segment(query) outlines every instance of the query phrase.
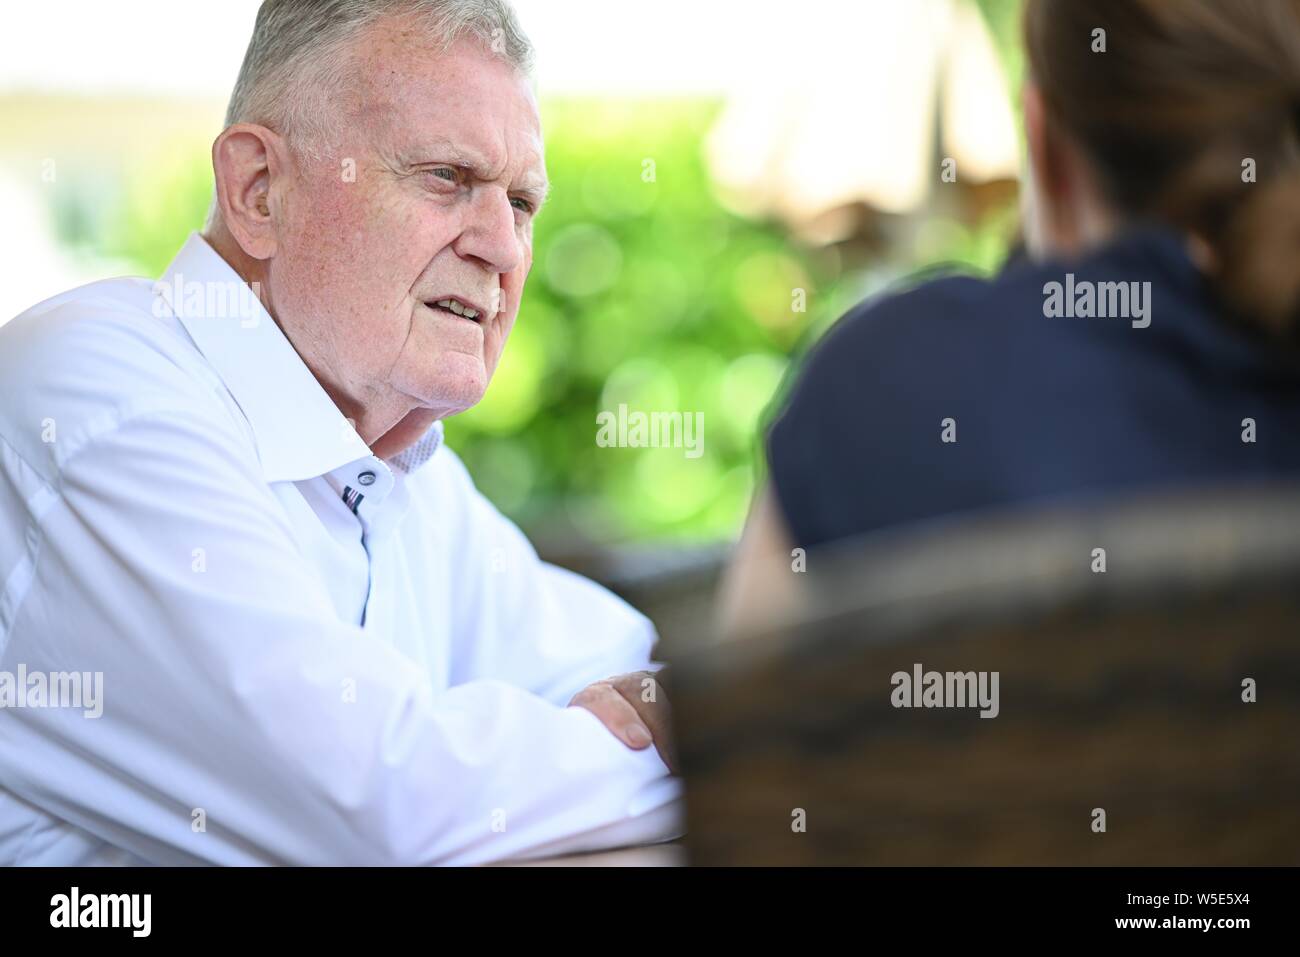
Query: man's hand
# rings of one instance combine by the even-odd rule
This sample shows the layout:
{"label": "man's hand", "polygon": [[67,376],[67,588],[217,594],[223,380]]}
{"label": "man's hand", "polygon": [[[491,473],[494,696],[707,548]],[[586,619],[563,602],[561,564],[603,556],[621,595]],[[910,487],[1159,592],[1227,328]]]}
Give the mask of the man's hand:
{"label": "man's hand", "polygon": [[671,713],[666,687],[665,669],[659,672],[643,671],[614,676],[589,685],[573,697],[568,706],[586,708],[599,718],[616,737],[634,750],[641,750],[653,743],[671,772],[677,773],[676,755],[671,730]]}

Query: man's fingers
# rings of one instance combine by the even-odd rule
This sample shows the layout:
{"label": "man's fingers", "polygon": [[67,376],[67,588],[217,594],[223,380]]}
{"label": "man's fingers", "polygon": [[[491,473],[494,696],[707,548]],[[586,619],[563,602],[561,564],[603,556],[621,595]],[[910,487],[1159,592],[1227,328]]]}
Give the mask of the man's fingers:
{"label": "man's fingers", "polygon": [[653,672],[637,672],[610,679],[612,685],[637,713],[648,729],[660,754],[670,771],[676,773],[678,769],[674,740],[671,723],[671,711],[665,686]]}
{"label": "man's fingers", "polygon": [[640,750],[649,746],[654,739],[651,731],[642,720],[637,711],[615,687],[607,682],[597,682],[580,691],[570,702],[570,707],[581,707],[590,711],[620,740],[630,748]]}

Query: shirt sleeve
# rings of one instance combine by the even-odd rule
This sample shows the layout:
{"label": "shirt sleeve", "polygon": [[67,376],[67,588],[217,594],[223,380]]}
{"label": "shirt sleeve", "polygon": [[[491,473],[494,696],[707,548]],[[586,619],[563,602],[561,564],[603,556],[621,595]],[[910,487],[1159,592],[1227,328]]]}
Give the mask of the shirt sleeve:
{"label": "shirt sleeve", "polygon": [[677,833],[677,785],[653,750],[628,750],[592,715],[490,675],[435,693],[427,674],[393,647],[336,618],[321,584],[304,569],[288,520],[268,487],[249,471],[243,437],[204,408],[144,410],[81,445],[61,463],[60,482],[27,498],[38,542],[28,587],[0,656],[7,670],[102,673],[102,715],[65,708],[0,709],[0,775],[15,794],[111,843],[157,864],[387,864],[474,863],[662,839]]}
{"label": "shirt sleeve", "polygon": [[453,681],[496,679],[523,687],[555,705],[566,705],[573,695],[591,683],[610,676],[639,671],[657,671],[662,665],[652,658],[656,635],[652,622],[614,594],[580,575],[542,561],[521,531],[479,492],[462,464],[445,449],[451,460],[457,513],[463,521],[455,537],[463,552],[462,571],[468,571],[457,590],[466,597],[455,633],[473,640],[456,649]]}

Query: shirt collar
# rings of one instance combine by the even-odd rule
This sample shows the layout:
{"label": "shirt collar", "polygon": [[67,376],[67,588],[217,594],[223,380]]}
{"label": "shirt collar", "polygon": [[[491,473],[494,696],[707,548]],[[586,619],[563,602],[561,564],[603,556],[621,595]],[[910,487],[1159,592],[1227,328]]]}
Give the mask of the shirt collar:
{"label": "shirt collar", "polygon": [[442,420],[436,420],[420,439],[404,450],[387,460],[389,465],[402,472],[409,474],[414,472],[424,464],[437,450],[443,444],[444,428]]}
{"label": "shirt collar", "polygon": [[[202,237],[193,232],[153,289],[163,308],[176,316],[226,386],[252,427],[266,482],[307,480],[365,458],[374,458],[371,451],[319,383],[249,286]],[[389,461],[398,469],[409,474],[429,459],[442,442],[442,424],[439,420],[417,442]]]}

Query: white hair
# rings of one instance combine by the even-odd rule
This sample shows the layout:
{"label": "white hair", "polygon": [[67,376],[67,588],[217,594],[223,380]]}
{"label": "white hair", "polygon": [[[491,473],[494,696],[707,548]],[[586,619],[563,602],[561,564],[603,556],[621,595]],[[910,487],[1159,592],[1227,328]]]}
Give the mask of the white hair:
{"label": "white hair", "polygon": [[[533,67],[533,49],[508,0],[264,0],[258,11],[252,35],[227,108],[225,126],[241,122],[259,123],[278,132],[300,153],[319,158],[325,145],[337,137],[342,104],[347,103],[355,79],[351,61],[351,44],[362,31],[384,17],[406,16],[427,32],[436,49],[444,51],[459,39],[473,39],[528,78]],[[219,214],[214,192],[206,228],[210,229]]]}
{"label": "white hair", "polygon": [[350,43],[367,27],[385,16],[409,16],[426,31],[438,49],[444,50],[460,39],[472,38],[527,77],[532,71],[533,49],[507,0],[264,0],[258,12],[252,36],[227,109],[226,126],[245,121],[269,126],[309,154],[335,133],[340,103],[345,102],[351,82]]}

